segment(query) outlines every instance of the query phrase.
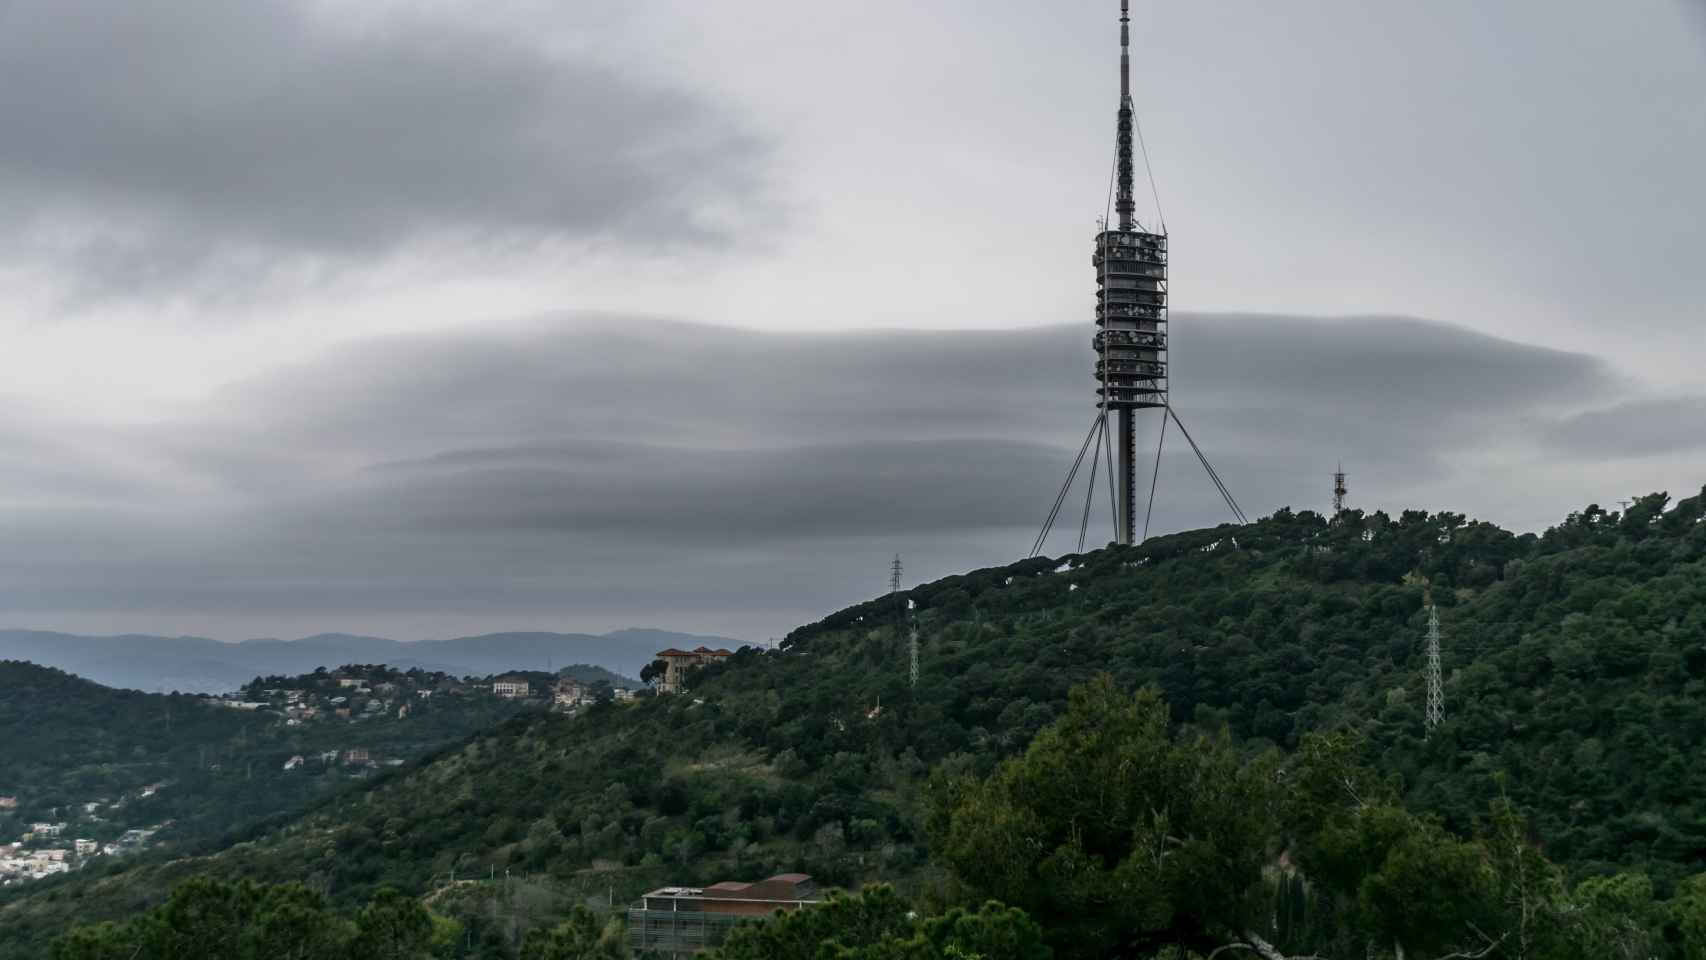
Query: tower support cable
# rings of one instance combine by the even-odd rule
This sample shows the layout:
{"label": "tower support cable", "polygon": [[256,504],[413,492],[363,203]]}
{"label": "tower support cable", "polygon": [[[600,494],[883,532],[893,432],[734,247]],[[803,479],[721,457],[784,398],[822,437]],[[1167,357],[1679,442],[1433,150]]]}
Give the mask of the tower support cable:
{"label": "tower support cable", "polygon": [[1161,460],[1168,421],[1169,417],[1163,416],[1156,451],[1152,475],[1152,481],[1142,539],[1147,540],[1149,532],[1158,479],[1159,464]]}
{"label": "tower support cable", "polygon": [[1034,557],[1039,555],[1073,483],[1097,431],[1101,428],[1104,415],[1099,413],[1093,422],[1042,527],[1034,542],[1029,556]]}
{"label": "tower support cable", "polygon": [[1184,436],[1239,524],[1246,525],[1249,521],[1216,471],[1194,440],[1174,409],[1169,405],[1166,409]]}
{"label": "tower support cable", "polygon": [[[1091,458],[1091,464],[1078,541],[1078,552],[1082,553],[1085,546],[1088,524],[1097,481],[1097,471],[1103,449],[1103,438],[1106,433],[1105,429],[1098,429],[1096,433],[1096,438]],[[1111,449],[1108,455],[1112,456]]]}

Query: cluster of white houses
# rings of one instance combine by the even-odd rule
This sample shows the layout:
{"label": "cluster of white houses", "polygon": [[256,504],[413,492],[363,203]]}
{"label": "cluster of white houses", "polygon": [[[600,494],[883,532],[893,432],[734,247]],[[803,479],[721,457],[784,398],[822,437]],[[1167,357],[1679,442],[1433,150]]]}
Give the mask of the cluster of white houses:
{"label": "cluster of white houses", "polygon": [[[567,710],[590,704],[596,700],[593,686],[565,677],[550,687],[549,694],[554,707]],[[492,694],[507,699],[527,699],[534,696],[532,685],[529,681],[512,677],[496,681],[492,685]],[[611,696],[618,701],[634,700],[634,691],[624,687],[614,687]]]}
{"label": "cluster of white houses", "polygon": [[[68,837],[66,822],[34,822],[15,843],[0,843],[0,886],[21,883],[65,873],[85,865],[97,857],[118,855],[145,847],[159,828],[126,831],[116,842],[103,843],[93,839]],[[16,808],[15,798],[8,798],[14,801],[8,809]],[[85,807],[99,806],[93,802]]]}

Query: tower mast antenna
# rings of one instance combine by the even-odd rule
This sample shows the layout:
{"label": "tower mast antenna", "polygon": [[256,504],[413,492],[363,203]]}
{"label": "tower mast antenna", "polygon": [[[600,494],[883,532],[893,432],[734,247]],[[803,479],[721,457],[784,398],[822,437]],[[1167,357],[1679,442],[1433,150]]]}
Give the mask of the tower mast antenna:
{"label": "tower mast antenna", "polygon": [[1121,98],[1118,116],[1117,144],[1118,186],[1116,204],[1121,232],[1133,231],[1135,217],[1133,139],[1134,109],[1131,97],[1130,72],[1130,31],[1129,0],[1122,0],[1120,24],[1121,53],[1120,64],[1120,84]]}
{"label": "tower mast antenna", "polygon": [[1333,495],[1332,518],[1336,519],[1346,508],[1346,500],[1348,493],[1348,489],[1346,485],[1346,474],[1343,469],[1341,462],[1333,476],[1334,484]]}

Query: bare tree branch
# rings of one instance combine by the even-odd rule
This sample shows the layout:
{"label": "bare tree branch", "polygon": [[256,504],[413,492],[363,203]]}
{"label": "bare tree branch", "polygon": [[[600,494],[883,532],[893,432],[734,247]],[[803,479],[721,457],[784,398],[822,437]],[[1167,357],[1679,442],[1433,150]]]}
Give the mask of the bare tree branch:
{"label": "bare tree branch", "polygon": [[1508,936],[1508,932],[1495,940],[1490,938],[1478,928],[1474,928],[1476,933],[1481,936],[1486,945],[1482,949],[1475,951],[1460,951],[1438,957],[1434,960],[1478,960],[1487,956],[1499,947]]}

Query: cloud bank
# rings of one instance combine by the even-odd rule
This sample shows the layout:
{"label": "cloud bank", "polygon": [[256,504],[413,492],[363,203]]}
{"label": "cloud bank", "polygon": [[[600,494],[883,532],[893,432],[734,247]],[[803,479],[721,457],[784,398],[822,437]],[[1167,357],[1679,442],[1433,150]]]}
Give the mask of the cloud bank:
{"label": "cloud bank", "polygon": [[[1014,560],[1029,543],[1093,414],[1087,331],[1065,326],[1009,332],[804,335],[734,331],[634,316],[546,317],[521,327],[365,341],[227,390],[191,416],[142,426],[97,428],[0,415],[7,534],[0,549],[0,602],[13,624],[88,629],[89,620],[57,621],[58,611],[95,611],[131,629],[237,635],[344,629],[435,637],[475,628],[599,629],[637,620],[761,638],[880,588],[889,555],[903,552],[917,577]],[[1597,360],[1410,319],[1180,315],[1176,404],[1248,512],[1323,506],[1332,465],[1346,461],[1357,506],[1466,510],[1509,525],[1535,527],[1587,502],[1637,491],[1598,489],[1575,471],[1660,449],[1662,440],[1585,443],[1636,398]],[[1216,523],[1225,513],[1174,434],[1162,464],[1157,531]],[[1639,459],[1621,461],[1640,490],[1661,484]],[[1099,494],[1090,542],[1108,538],[1105,503]],[[1070,551],[1074,535],[1060,532],[1049,550]]]}

